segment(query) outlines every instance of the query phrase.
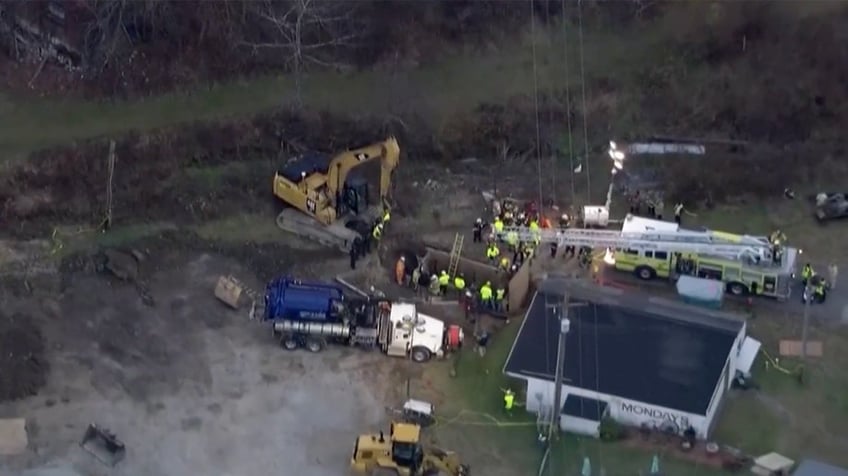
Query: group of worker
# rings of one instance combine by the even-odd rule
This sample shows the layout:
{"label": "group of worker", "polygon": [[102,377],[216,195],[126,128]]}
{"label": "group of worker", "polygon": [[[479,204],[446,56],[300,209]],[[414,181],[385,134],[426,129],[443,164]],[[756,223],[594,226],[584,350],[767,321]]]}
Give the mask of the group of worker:
{"label": "group of worker", "polygon": [[[550,220],[539,216],[535,205],[532,201],[521,211],[512,202],[505,202],[495,216],[491,226],[491,233],[487,236],[486,257],[491,264],[510,276],[516,272],[526,260],[534,256],[541,241],[541,228],[552,228]],[[483,231],[487,225],[479,217],[474,224],[474,242],[483,242]],[[530,241],[522,238],[516,231],[507,230],[508,227],[523,227],[529,229],[533,237]],[[512,254],[512,259],[508,256],[507,252]],[[502,251],[501,246],[507,248]]]}
{"label": "group of worker", "polygon": [[349,250],[350,268],[355,271],[357,261],[371,252],[372,244],[376,247],[379,243],[383,236],[385,228],[391,219],[390,208],[384,207],[381,216],[375,219],[371,226],[371,231],[363,236],[355,238]]}
{"label": "group of worker", "polygon": [[818,275],[810,263],[806,263],[802,269],[801,276],[805,289],[801,299],[806,303],[810,289],[812,292],[812,301],[818,303],[824,303],[827,297],[828,291],[835,288],[835,284],[837,280],[838,270],[836,263],[828,266],[829,280]]}
{"label": "group of worker", "polygon": [[507,308],[506,302],[507,292],[506,286],[501,284],[493,286],[492,282],[487,280],[478,288],[475,283],[467,281],[463,273],[458,273],[453,277],[445,270],[431,274],[423,264],[409,271],[406,269],[407,257],[402,254],[396,262],[395,271],[395,279],[397,285],[410,287],[415,291],[417,296],[427,299],[431,296],[447,296],[453,291],[458,300],[466,309],[466,318],[476,311],[487,310],[499,312],[506,312]]}
{"label": "group of worker", "polygon": [[[663,193],[656,191],[648,191],[643,194],[641,191],[637,190],[627,195],[627,199],[629,204],[629,210],[632,215],[641,216],[644,207],[648,217],[653,219],[662,220],[664,213],[664,204]],[[682,214],[689,213],[682,202],[677,202],[673,207],[674,220],[678,225],[682,224]]]}

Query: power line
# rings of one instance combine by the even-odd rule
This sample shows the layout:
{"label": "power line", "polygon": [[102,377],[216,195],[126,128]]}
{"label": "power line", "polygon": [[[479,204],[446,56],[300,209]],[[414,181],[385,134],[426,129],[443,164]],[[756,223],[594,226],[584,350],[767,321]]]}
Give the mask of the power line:
{"label": "power line", "polygon": [[568,30],[566,26],[568,22],[566,13],[567,11],[566,0],[561,0],[562,11],[563,41],[565,72],[565,88],[567,112],[568,144],[568,153],[570,161],[571,181],[571,203],[573,203],[576,197],[575,178],[575,169],[573,141],[572,106],[571,102],[570,85],[569,49],[568,38]]}
{"label": "power line", "polygon": [[538,91],[538,71],[536,42],[535,7],[535,0],[529,2],[530,7],[532,59],[533,65],[534,103],[535,111],[536,147],[539,197],[539,207],[543,207],[543,181],[541,149],[540,145],[541,141],[540,118],[540,113]]}
{"label": "power line", "polygon": [[583,119],[583,132],[585,160],[586,161],[585,168],[587,183],[587,203],[591,203],[591,186],[589,160],[589,145],[588,138],[586,90],[585,71],[584,46],[583,24],[582,15],[582,0],[578,0],[578,17],[579,39],[580,66],[581,82],[582,107]]}

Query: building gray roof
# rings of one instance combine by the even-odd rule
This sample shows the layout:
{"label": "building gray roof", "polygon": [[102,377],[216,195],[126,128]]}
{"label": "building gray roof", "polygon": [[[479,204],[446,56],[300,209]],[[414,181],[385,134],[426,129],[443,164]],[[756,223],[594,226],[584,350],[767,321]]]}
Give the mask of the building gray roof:
{"label": "building gray roof", "polygon": [[815,460],[809,459],[804,459],[793,473],[793,476],[848,476],[848,470]]}

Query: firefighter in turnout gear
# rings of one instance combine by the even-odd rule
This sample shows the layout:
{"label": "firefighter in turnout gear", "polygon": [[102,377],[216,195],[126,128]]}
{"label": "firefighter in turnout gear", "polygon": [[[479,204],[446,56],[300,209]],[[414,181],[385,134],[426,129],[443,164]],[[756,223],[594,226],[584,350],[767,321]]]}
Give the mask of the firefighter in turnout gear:
{"label": "firefighter in turnout gear", "polygon": [[827,282],[823,279],[819,279],[815,285],[814,292],[814,301],[820,303],[824,303],[826,299],[827,291]]}
{"label": "firefighter in turnout gear", "polygon": [[384,227],[383,223],[382,222],[378,222],[373,228],[372,232],[372,236],[375,241],[375,242],[379,243],[380,239],[381,239]]}
{"label": "firefighter in turnout gear", "polygon": [[473,230],[473,242],[478,243],[482,242],[483,231],[485,224],[481,218],[477,218],[474,225]]}

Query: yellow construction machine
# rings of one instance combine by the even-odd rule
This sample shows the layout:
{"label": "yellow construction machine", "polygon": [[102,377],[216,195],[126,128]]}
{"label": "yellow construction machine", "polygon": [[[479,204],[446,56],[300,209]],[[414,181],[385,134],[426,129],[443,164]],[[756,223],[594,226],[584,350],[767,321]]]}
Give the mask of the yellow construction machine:
{"label": "yellow construction machine", "polygon": [[[319,153],[307,153],[291,161],[273,177],[273,194],[289,206],[277,218],[277,224],[282,229],[328,246],[334,246],[346,251],[350,248],[355,238],[371,231],[371,223],[389,204],[389,195],[393,173],[399,163],[400,150],[397,140],[392,136],[382,142],[342,152],[332,157]],[[379,200],[370,200],[367,179],[351,173],[357,167],[373,161],[380,161],[380,181]]]}
{"label": "yellow construction machine", "polygon": [[390,434],[387,439],[384,433],[360,435],[356,442],[350,467],[356,474],[372,476],[428,476],[433,475],[456,476],[470,476],[470,470],[468,466],[461,463],[457,454],[433,448],[425,448],[420,444],[421,428],[417,424],[396,422],[391,425]]}

